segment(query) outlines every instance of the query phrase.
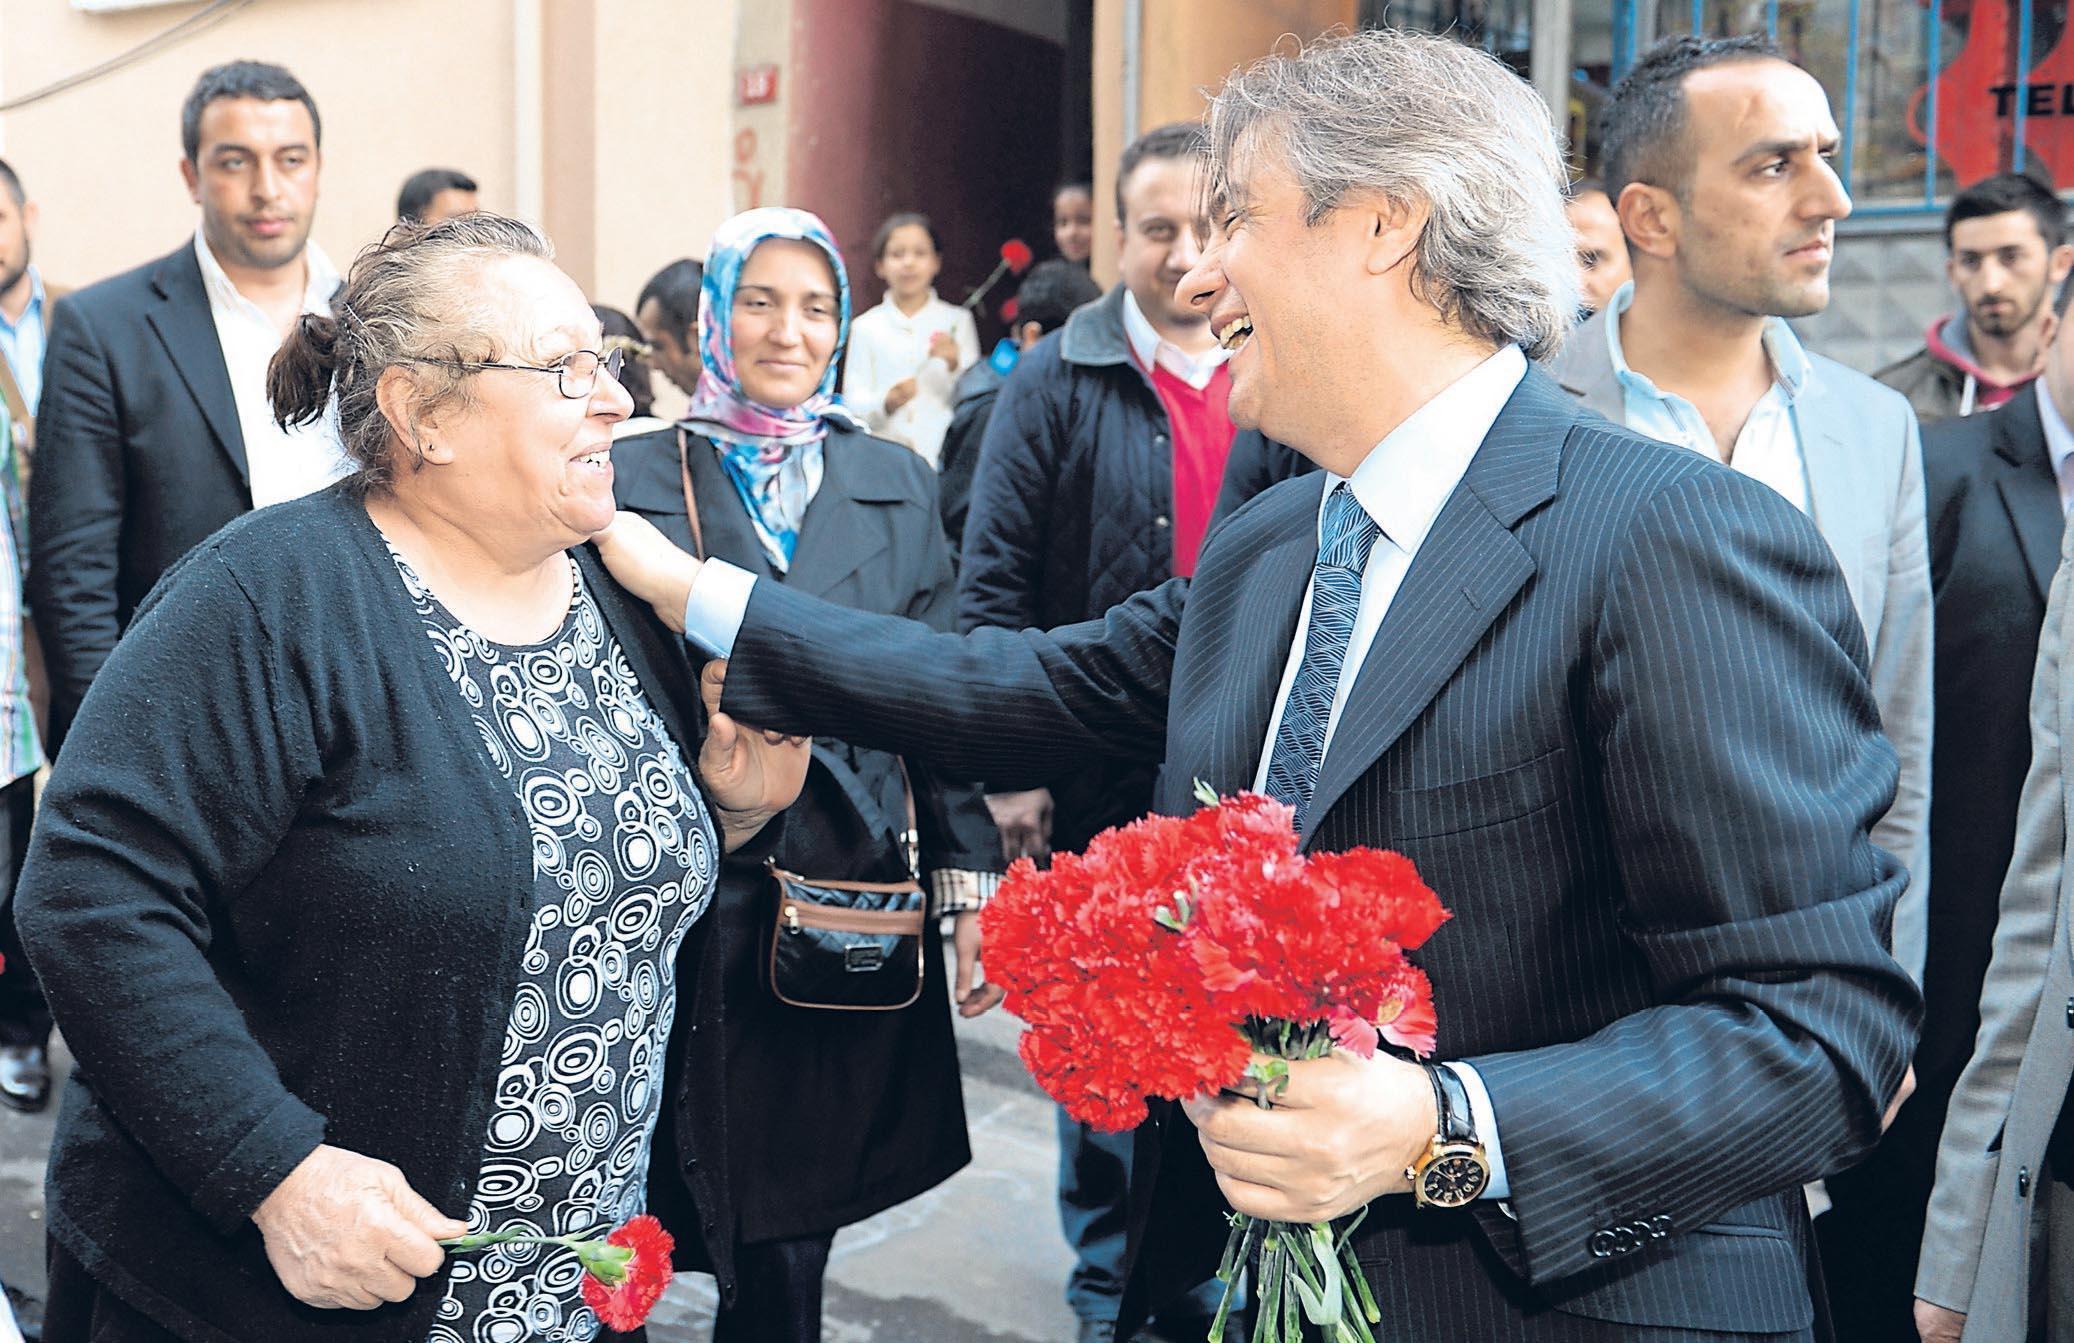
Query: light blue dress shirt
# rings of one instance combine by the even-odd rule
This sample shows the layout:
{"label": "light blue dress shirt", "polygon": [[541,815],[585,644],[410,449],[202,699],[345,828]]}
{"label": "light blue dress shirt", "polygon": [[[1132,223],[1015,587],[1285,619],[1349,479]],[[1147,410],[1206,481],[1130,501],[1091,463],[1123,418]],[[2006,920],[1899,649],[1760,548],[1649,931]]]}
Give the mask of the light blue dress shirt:
{"label": "light blue dress shirt", "polygon": [[1762,340],[1773,374],[1773,384],[1753,407],[1734,445],[1719,446],[1700,411],[1685,397],[1663,390],[1628,365],[1621,343],[1620,318],[1633,301],[1633,283],[1626,284],[1609,300],[1605,331],[1611,365],[1625,397],[1625,426],[1661,441],[1689,448],[1770,486],[1805,514],[1812,515],[1811,495],[1793,405],[1809,378],[1811,362],[1785,319],[1774,317],[1766,321]]}
{"label": "light blue dress shirt", "polygon": [[32,264],[28,271],[32,297],[19,321],[10,322],[4,313],[0,311],[0,356],[5,358],[21,390],[31,417],[35,416],[40,398],[43,359],[45,350],[47,299],[40,275]]}

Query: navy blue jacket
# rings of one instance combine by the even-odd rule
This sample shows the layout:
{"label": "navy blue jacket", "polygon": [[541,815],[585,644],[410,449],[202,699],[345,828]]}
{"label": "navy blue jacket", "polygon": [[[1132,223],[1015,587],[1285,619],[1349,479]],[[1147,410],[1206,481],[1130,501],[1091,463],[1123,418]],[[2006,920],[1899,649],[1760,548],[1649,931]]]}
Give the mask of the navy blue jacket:
{"label": "navy blue jacket", "polygon": [[[1158,395],[1133,358],[1122,316],[1126,290],[1120,285],[1024,353],[992,407],[974,480],[958,571],[958,627],[1050,628],[1098,617],[1108,609],[1173,577],[1172,428]],[[1077,851],[1097,830],[1143,814],[1152,800],[1149,769],[1097,765],[1055,780],[1054,848]],[[1234,454],[1259,455],[1256,431],[1241,431],[1233,445]]]}
{"label": "navy blue jacket", "polygon": [[[1870,1151],[1914,1045],[1921,1000],[1885,942],[1905,874],[1868,836],[1893,799],[1899,770],[1868,685],[1863,631],[1830,548],[1812,522],[1764,485],[1580,410],[1545,373],[1530,369],[1427,535],[1347,696],[1305,823],[1306,848],[1391,847],[1409,856],[1454,914],[1416,956],[1436,989],[1439,1058],[1471,1061],[1490,1092],[1509,1173],[1510,1206],[1416,1213],[1402,1193],[1375,1200],[1353,1244],[1393,1340],[1526,1343],[1818,1336],[1805,1182],[1846,1167]],[[772,584],[757,584],[732,655],[724,708],[740,720],[911,752],[959,774],[1015,787],[1084,754],[1161,764],[1160,809],[1187,811],[1195,779],[1228,794],[1251,783],[1315,557],[1321,473],[1264,492],[1213,535],[1195,578],[1134,597],[1099,622],[1043,632],[935,634],[918,625],[831,608]],[[1129,1221],[1134,1262],[1118,1333],[1214,1268],[1225,1237],[1222,1204],[1191,1125],[1163,1103],[1138,1134]]]}

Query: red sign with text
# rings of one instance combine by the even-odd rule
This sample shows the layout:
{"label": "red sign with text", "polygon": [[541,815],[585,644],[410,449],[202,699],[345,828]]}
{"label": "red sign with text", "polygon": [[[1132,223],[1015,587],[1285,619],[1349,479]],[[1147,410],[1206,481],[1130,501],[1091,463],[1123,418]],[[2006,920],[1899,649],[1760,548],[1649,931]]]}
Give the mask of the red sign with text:
{"label": "red sign with text", "polygon": [[774,103],[778,100],[779,68],[775,63],[740,68],[737,73],[737,105],[746,106]]}

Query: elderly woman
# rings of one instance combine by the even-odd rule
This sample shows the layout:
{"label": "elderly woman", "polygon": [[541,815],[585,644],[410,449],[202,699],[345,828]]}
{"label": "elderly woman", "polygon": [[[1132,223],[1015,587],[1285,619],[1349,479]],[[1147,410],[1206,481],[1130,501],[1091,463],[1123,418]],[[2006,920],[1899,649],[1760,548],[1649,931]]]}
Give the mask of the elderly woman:
{"label": "elderly woman", "polygon": [[[478,213],[431,226],[404,224],[359,257],[330,318],[304,317],[272,367],[271,394],[284,423],[315,419],[333,397],[357,474],[327,492],[249,515],[197,548],[161,583],[89,693],[51,781],[21,889],[21,929],[77,1061],[51,1157],[49,1339],[109,1343],[155,1340],[589,1340],[600,1334],[572,1255],[522,1247],[446,1259],[437,1240],[485,1228],[580,1234],[641,1212],[663,1098],[663,1060],[685,976],[704,976],[709,908],[721,861],[798,792],[806,750],[705,716],[680,647],[606,576],[582,543],[612,520],[611,429],[629,410],[585,299],[526,225]],[[655,1159],[687,1167],[720,1143],[718,1080],[663,1127]],[[699,1219],[674,1229],[691,1240],[729,1215],[716,1161],[693,1169]]]}
{"label": "elderly woman", "polygon": [[[820,220],[802,211],[764,207],[726,221],[708,250],[699,322],[701,371],[686,419],[673,431],[622,440],[614,449],[615,488],[624,507],[644,515],[685,549],[722,557],[750,572],[854,608],[948,624],[953,597],[951,558],[938,517],[934,472],[909,449],[871,436],[832,393],[849,317],[847,276],[837,247]],[[834,1231],[924,1192],[967,1163],[969,1151],[942,959],[928,955],[922,994],[900,1011],[843,1011],[783,1003],[765,977],[779,893],[761,864],[738,858],[723,863],[715,906],[727,1013],[721,1033],[687,1034],[684,1076],[728,1078],[728,1141],[740,1292],[716,1320],[717,1343],[819,1343],[822,1283]],[[941,783],[890,755],[823,738],[773,854],[779,868],[822,879],[896,883],[912,875],[899,835],[918,822],[921,872],[956,923],[960,1009],[974,1015],[998,1000],[998,990],[976,984],[977,906],[1003,866],[1001,844],[976,786]]]}

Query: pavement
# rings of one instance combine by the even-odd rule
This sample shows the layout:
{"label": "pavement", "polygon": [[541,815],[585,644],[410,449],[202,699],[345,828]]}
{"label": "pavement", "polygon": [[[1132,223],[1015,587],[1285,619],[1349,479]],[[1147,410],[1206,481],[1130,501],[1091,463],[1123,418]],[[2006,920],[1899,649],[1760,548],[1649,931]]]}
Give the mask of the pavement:
{"label": "pavement", "polygon": [[[958,1039],[974,1162],[936,1190],[838,1234],[831,1260],[825,1303],[824,1343],[1072,1343],[1075,1325],[1060,1295],[1071,1261],[1058,1230],[1054,1199],[1057,1152],[1052,1106],[1030,1082],[1013,1050],[1018,1023],[998,1010],[975,1021],[958,1020]],[[39,1302],[43,1290],[43,1168],[57,1106],[33,1117],[0,1108],[0,1281]],[[675,1282],[650,1320],[651,1343],[707,1343],[715,1295],[711,1277],[687,1274]],[[60,1041],[54,1052],[60,1087],[71,1062]]]}

